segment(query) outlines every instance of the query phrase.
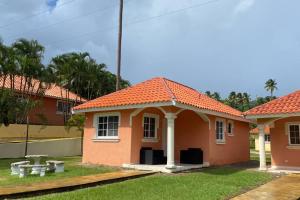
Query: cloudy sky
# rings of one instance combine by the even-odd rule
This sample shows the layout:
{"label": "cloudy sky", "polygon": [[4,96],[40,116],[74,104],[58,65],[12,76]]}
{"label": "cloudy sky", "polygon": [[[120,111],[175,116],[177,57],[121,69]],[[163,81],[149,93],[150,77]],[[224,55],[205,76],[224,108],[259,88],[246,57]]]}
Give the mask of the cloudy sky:
{"label": "cloudy sky", "polygon": [[[248,91],[254,99],[257,95],[268,95],[264,88],[264,82],[271,77],[277,80],[279,89],[275,95],[283,95],[298,89],[300,84],[300,28],[299,24],[300,14],[299,10],[300,0],[154,0],[124,0],[124,31],[122,67],[122,77],[136,83],[157,76],[164,76],[168,78],[188,85],[200,91],[210,90],[219,92],[224,96],[233,90],[242,92]],[[9,44],[21,37],[36,39],[46,47],[44,63],[48,63],[51,57],[63,53],[73,51],[87,51],[99,62],[106,63],[110,71],[115,72],[115,67],[117,39],[118,0],[0,0],[0,36],[5,43]]]}

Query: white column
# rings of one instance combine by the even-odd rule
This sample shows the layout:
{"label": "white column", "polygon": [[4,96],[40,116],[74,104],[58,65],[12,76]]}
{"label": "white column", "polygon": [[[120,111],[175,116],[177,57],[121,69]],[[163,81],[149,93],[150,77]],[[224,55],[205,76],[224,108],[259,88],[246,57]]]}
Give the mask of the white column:
{"label": "white column", "polygon": [[170,169],[175,168],[174,153],[174,128],[176,116],[174,113],[166,113],[165,117],[167,118],[167,163],[166,168]]}
{"label": "white column", "polygon": [[263,125],[258,125],[259,135],[259,152],[260,164],[260,168],[258,169],[262,170],[266,170],[267,169],[266,166],[266,162],[265,145],[265,126]]}

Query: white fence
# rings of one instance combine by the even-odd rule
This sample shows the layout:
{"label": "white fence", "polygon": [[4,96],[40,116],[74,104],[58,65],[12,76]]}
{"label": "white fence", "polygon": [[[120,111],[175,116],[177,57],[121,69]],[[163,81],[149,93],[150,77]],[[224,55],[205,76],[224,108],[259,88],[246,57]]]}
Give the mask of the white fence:
{"label": "white fence", "polygon": [[[44,140],[39,141],[29,142],[28,145],[28,154],[35,155],[45,154],[52,157],[75,156],[80,155],[81,153],[81,138],[69,138],[67,139]],[[15,158],[24,157],[25,145],[25,143],[21,142],[23,143],[1,143],[0,146],[0,158]]]}

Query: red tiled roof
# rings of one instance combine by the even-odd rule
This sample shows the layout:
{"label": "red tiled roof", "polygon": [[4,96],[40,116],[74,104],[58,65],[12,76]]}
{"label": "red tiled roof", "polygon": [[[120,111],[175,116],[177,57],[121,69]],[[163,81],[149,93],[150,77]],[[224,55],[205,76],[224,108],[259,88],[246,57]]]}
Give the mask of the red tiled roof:
{"label": "red tiled roof", "polygon": [[241,112],[226,105],[211,98],[206,95],[199,92],[194,89],[173,81],[166,79],[167,78],[158,77],[143,82],[119,91],[109,94],[87,102],[76,107],[74,107],[74,110],[78,110],[98,108],[111,107],[144,104],[171,102],[173,101],[198,108],[227,114],[238,117],[243,117]]}
{"label": "red tiled roof", "polygon": [[[258,134],[259,132],[258,128],[253,128],[255,129],[251,129],[250,132],[252,134]],[[270,127],[269,126],[265,126],[265,134],[270,134]]]}
{"label": "red tiled roof", "polygon": [[267,115],[278,114],[282,114],[299,113],[300,111],[300,90],[299,90],[287,95],[271,101],[262,105],[256,107],[244,113],[246,115]]}
{"label": "red tiled roof", "polygon": [[[60,98],[64,97],[62,98],[66,99],[67,90],[55,84],[51,84],[49,87],[49,88],[46,89],[45,94],[46,97],[62,99]],[[20,90],[21,85],[21,81],[22,81],[22,85],[24,85],[24,77],[18,76],[15,77],[14,86],[15,90]],[[69,99],[73,101],[77,101],[86,102],[87,100],[83,98],[82,97],[80,101],[80,96],[72,92],[69,92]],[[32,86],[34,87],[33,92],[36,92],[38,87],[39,81],[35,79],[33,79],[32,82]],[[11,82],[9,78],[6,78],[4,86],[6,88],[11,88]],[[0,86],[2,87],[4,79],[5,78],[0,78]]]}

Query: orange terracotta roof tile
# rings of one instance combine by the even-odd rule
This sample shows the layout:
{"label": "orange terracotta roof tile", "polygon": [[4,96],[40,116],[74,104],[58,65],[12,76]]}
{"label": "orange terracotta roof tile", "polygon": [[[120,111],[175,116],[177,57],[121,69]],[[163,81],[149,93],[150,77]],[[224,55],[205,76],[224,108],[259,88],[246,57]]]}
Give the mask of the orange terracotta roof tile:
{"label": "orange terracotta roof tile", "polygon": [[250,116],[253,115],[267,115],[278,114],[282,114],[299,113],[300,111],[300,90],[299,90],[292,93],[282,97],[276,99],[264,104],[251,109],[248,111],[243,114]]}
{"label": "orange terracotta roof tile", "polygon": [[98,98],[80,105],[74,108],[74,110],[81,110],[97,108],[110,107],[122,106],[131,105],[170,102],[175,101],[179,103],[191,106],[198,108],[227,114],[232,115],[238,117],[243,117],[241,112],[226,105],[211,98],[206,95],[201,93],[196,90],[189,87],[162,77],[158,77],[143,82],[127,88]]}
{"label": "orange terracotta roof tile", "polygon": [[[46,97],[55,98],[61,99],[62,97],[65,99],[67,92],[67,90],[55,84],[50,84],[49,88],[46,89],[45,94]],[[24,83],[25,80],[24,77],[18,76],[15,77],[14,86],[15,90],[20,90],[20,87],[25,84]],[[69,99],[73,101],[84,102],[88,101],[82,97],[80,101],[80,96],[72,92],[69,92]],[[32,82],[33,92],[36,92],[38,87],[39,81],[35,79],[33,79]],[[11,88],[11,82],[9,78],[6,78],[4,85],[5,88]],[[5,78],[0,78],[0,86],[2,87],[4,79]]]}
{"label": "orange terracotta roof tile", "polygon": [[[251,129],[250,132],[252,134],[258,134],[259,132],[258,128],[253,128],[255,129]],[[271,127],[267,126],[265,128],[265,134],[270,134],[270,128]]]}

